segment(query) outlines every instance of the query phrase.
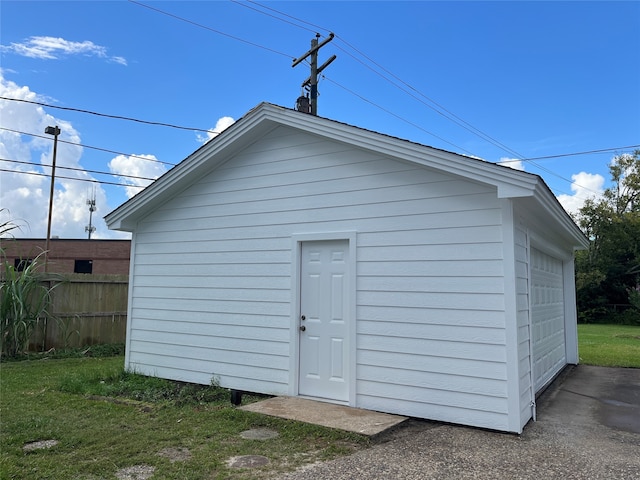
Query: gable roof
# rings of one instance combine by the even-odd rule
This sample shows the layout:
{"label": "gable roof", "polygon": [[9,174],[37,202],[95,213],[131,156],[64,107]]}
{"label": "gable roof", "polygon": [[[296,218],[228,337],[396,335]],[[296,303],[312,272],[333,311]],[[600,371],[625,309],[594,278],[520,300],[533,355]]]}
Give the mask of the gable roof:
{"label": "gable roof", "polygon": [[339,122],[267,103],[261,103],[219,135],[202,146],[138,194],[104,217],[109,228],[115,230],[133,231],[137,223],[157,207],[226,160],[278,126],[286,126],[362,149],[381,153],[391,158],[420,165],[496,187],[498,198],[532,198],[579,245],[586,247],[588,241],[559,203],[542,178],[536,175],[474,158],[423,145]]}

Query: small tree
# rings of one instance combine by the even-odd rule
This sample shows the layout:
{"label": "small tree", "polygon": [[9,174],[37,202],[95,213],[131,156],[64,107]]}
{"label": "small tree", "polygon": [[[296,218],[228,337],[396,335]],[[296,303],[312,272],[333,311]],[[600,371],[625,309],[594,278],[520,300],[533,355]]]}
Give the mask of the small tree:
{"label": "small tree", "polygon": [[578,253],[576,259],[576,277],[579,320],[583,322],[622,323],[640,324],[640,308],[637,301],[637,296],[640,289],[640,149],[632,154],[625,154],[614,157],[609,167],[612,182],[612,186],[605,191],[601,199],[589,199],[579,211],[578,220],[580,226],[591,241],[588,250]]}

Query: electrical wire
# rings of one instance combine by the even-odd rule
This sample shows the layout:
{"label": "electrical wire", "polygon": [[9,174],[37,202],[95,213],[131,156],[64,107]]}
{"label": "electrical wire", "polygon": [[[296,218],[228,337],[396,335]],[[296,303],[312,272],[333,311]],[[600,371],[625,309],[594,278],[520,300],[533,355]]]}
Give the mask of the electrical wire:
{"label": "electrical wire", "polygon": [[370,104],[379,109],[392,116],[446,143],[473,156],[471,152],[453,143],[446,140],[438,135],[431,132],[412,122],[401,116],[396,114],[353,91],[330,78],[323,75],[323,78],[328,81],[343,89],[349,93],[359,98],[363,101]]}
{"label": "electrical wire", "polygon": [[[533,162],[539,158],[529,158],[512,149],[466,121],[394,74],[367,55],[348,42],[337,33],[335,37],[374,65],[409,89],[433,104],[430,105],[397,84],[343,48],[337,47],[342,51],[402,91],[421,103],[452,122],[490,143],[515,156],[517,160],[499,162],[495,163],[507,163],[517,161],[528,162],[540,169],[569,183],[574,182],[542,166]],[[301,29],[312,32],[319,30],[333,31],[324,27],[306,21],[271,7],[264,5],[252,0],[245,2],[231,0],[231,2]],[[358,98],[420,130],[450,145],[471,155],[477,156],[467,150],[446,140],[445,139],[394,113],[324,75],[324,79],[328,80]],[[184,18],[133,0],[129,0],[130,2],[194,25],[251,45],[260,48],[291,58],[291,56],[286,54],[200,24]],[[309,25],[315,29],[313,30],[299,24]],[[276,14],[268,13],[265,9]]]}
{"label": "electrical wire", "polygon": [[[114,182],[110,182],[102,180],[89,179],[85,179],[73,177],[68,177],[55,175],[57,179],[63,179],[80,181],[93,183],[97,183],[105,185],[110,185],[122,187],[145,188],[145,186],[136,185],[130,184],[125,184]],[[44,173],[19,171],[11,170],[0,168],[0,172],[16,173],[25,174],[36,176],[47,177],[51,176]]]}
{"label": "electrical wire", "polygon": [[[60,139],[58,139],[58,143],[63,143],[74,146],[77,146],[113,154],[126,156],[132,158],[158,163],[172,167],[176,165],[175,163],[166,162],[156,159],[147,158],[145,157],[112,150],[98,147],[86,145],[87,144],[76,143]],[[23,135],[46,139],[50,139],[50,137],[38,134],[30,133],[12,129],[4,127],[0,127],[0,130],[3,130]]]}
{"label": "electrical wire", "polygon": [[[388,70],[346,41],[336,33],[335,37],[380,69],[395,79],[411,91],[408,91],[347,51],[339,47],[344,52],[394,86],[440,115],[473,134],[514,156],[520,161],[525,161],[545,172],[571,184],[575,183],[553,171],[535,163],[532,159],[524,160],[525,156],[502,143],[458,116]],[[344,89],[351,94],[393,116],[459,149],[460,147],[421,127],[388,110],[330,79],[329,77],[323,77]],[[323,30],[327,30],[285,13],[250,0],[248,2],[297,21],[317,27]],[[254,10],[287,23],[291,24],[291,22],[261,11],[256,8],[251,8]],[[414,92],[434,105],[431,105],[410,92]],[[594,193],[598,193],[586,187],[578,185],[577,186]],[[462,150],[472,155],[466,148]],[[233,2],[240,5],[246,6],[239,2]]]}
{"label": "electrical wire", "polygon": [[168,127],[176,129],[203,132],[208,133],[210,130],[193,127],[188,127],[172,124],[138,119],[130,117],[101,113],[93,111],[76,108],[58,106],[36,101],[23,99],[19,99],[8,97],[0,96],[0,100],[5,100],[33,104],[68,111],[72,111],[120,120],[125,120],[150,125]]}
{"label": "electrical wire", "polygon": [[[150,181],[155,181],[155,178],[137,176],[100,171],[74,167],[69,167],[58,165],[56,165],[56,169],[75,171],[86,173],[91,173],[101,175],[117,176],[118,177],[130,179]],[[45,167],[52,168],[53,164],[41,164],[32,162],[0,158],[0,161],[12,163],[28,165],[36,167]],[[31,173],[16,169],[13,173]]]}
{"label": "electrical wire", "polygon": [[[174,128],[184,130],[192,130],[204,132],[211,132],[209,130],[144,120],[123,116],[110,115],[94,111],[70,107],[62,107],[46,103],[0,96],[0,100],[14,101],[30,103],[50,108],[61,109],[99,116],[107,117]],[[590,154],[613,152],[640,148],[640,144],[633,145],[559,154],[535,157],[526,157],[496,162],[497,163],[531,162],[535,160],[543,160]],[[323,78],[362,100],[420,130],[436,138],[472,155],[472,153],[459,146],[448,141],[390,111],[330,78],[323,75]],[[152,159],[114,150],[59,139],[58,142],[118,155],[122,155],[147,161],[159,163],[173,167],[177,164],[156,159]],[[26,132],[5,127],[0,127],[1,130],[49,140],[49,136]]]}
{"label": "electrical wire", "polygon": [[[152,10],[176,19],[233,39],[290,58],[295,58],[294,56],[272,49],[220,31],[190,20],[154,7],[149,6],[134,0],[129,0],[129,2]],[[410,125],[456,148],[472,155],[472,153],[461,147],[448,141],[434,133],[429,131],[410,121],[405,119],[389,110],[384,108],[349,89],[334,82],[339,86],[351,94],[368,103],[372,104],[386,113],[391,115],[404,121]],[[263,11],[240,2],[231,0],[236,4],[291,25],[310,31],[315,31]],[[295,20],[318,28],[322,30],[328,30],[279,11],[275,9],[261,5],[256,2],[248,2],[264,8]],[[354,56],[342,48],[342,50],[356,60],[366,65]],[[421,102],[430,108],[434,108],[423,102]],[[434,109],[437,112],[446,117],[447,116]],[[414,96],[417,101],[421,100]],[[384,78],[389,81],[387,78],[381,75]],[[391,82],[394,86],[399,87]],[[375,73],[379,73],[372,69]],[[406,93],[411,94],[402,89]]]}
{"label": "electrical wire", "polygon": [[[388,82],[392,85],[433,111],[473,134],[511,154],[521,158],[523,156],[455,114],[402,79],[361,51],[350,43],[339,34],[335,34],[335,38],[343,43],[369,62],[400,83],[399,85],[347,50],[337,45],[336,47],[365,67]],[[305,21],[296,17],[259,3],[250,0],[247,2],[270,11],[294,20],[298,22],[313,26],[317,29],[327,31],[331,30]],[[232,2],[281,21],[309,31],[314,31],[312,30],[258,9],[236,0],[232,0]],[[432,105],[418,97],[426,98]],[[363,96],[359,96],[360,99],[366,101]]]}
{"label": "electrical wire", "polygon": [[[131,117],[116,115],[111,115],[89,110],[71,107],[62,107],[46,103],[0,96],[0,100],[14,101],[34,104],[50,108],[79,112],[87,114],[161,126],[185,130],[192,130],[206,132],[211,131],[193,127],[189,127],[159,122],[143,120]],[[527,157],[502,161],[494,163],[530,162],[537,160],[553,159],[574,156],[619,151],[640,148],[640,145],[631,145],[629,146],[615,147],[586,151],[574,152],[536,157]],[[412,122],[398,115],[355,92],[347,87],[324,75],[323,78],[362,100],[420,130],[471,155],[474,155],[467,150],[440,137]],[[176,164],[155,159],[151,159],[118,151],[59,139],[58,142],[113,154],[121,155],[171,166],[175,166]],[[43,135],[25,132],[0,126],[0,130],[46,139],[51,138]],[[559,177],[564,180],[573,183],[572,181]],[[536,164],[540,168],[544,168]]]}
{"label": "electrical wire", "polygon": [[[297,21],[305,23],[309,25],[314,26],[315,25],[305,22],[294,17],[278,11],[274,9],[261,5],[256,2],[249,1],[245,3],[241,2],[237,0],[230,0],[231,2],[243,7],[257,12],[263,15],[271,17],[280,21],[304,30],[312,33],[316,33],[318,29],[313,29],[305,27],[293,22],[274,15],[261,10],[247,4],[253,4],[258,6],[285,16]],[[327,29],[319,28],[322,30],[326,30]]]}
{"label": "electrical wire", "polygon": [[522,161],[543,160],[559,158],[573,156],[593,154],[603,153],[610,152],[616,152],[624,150],[629,150],[636,149],[640,148],[640,145],[631,145],[629,146],[601,149],[586,151],[552,155],[536,157],[526,158],[522,159]]}
{"label": "electrical wire", "polygon": [[284,56],[288,58],[294,58],[290,55],[241,38],[209,27],[188,19],[145,4],[134,0],[128,0],[129,2],[151,10],[156,12],[193,25],[198,27],[232,39],[264,50]]}

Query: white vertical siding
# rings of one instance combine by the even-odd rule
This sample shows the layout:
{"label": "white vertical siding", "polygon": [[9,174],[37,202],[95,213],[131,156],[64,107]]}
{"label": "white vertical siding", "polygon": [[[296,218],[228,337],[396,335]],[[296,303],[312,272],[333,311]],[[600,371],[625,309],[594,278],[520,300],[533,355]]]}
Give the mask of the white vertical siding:
{"label": "white vertical siding", "polygon": [[166,203],[138,225],[132,279],[129,366],[140,371],[183,380],[208,383],[213,375],[226,387],[285,395],[288,385],[291,297],[291,235],[312,232],[357,231],[357,332],[356,405],[365,408],[498,429],[506,428],[507,402],[501,213],[495,189],[280,127]]}

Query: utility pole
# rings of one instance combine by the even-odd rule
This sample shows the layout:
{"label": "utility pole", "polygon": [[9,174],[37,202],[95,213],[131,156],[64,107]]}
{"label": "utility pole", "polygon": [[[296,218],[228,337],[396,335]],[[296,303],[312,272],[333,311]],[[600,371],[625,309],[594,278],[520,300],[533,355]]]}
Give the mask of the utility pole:
{"label": "utility pole", "polygon": [[58,135],[62,132],[58,126],[48,126],[45,130],[45,134],[52,135],[54,136],[53,154],[52,163],[51,180],[49,200],[48,220],[47,229],[47,233],[45,249],[45,261],[44,268],[45,274],[48,270],[48,264],[50,245],[51,230],[53,206],[56,162],[57,151]]}
{"label": "utility pole", "polygon": [[318,98],[317,84],[318,74],[322,72],[326,67],[336,59],[336,55],[334,55],[327,60],[324,64],[318,67],[318,50],[323,46],[330,42],[334,38],[334,34],[330,33],[326,39],[319,43],[320,34],[316,34],[316,38],[311,40],[311,49],[298,58],[293,60],[292,68],[296,66],[308,57],[310,57],[311,74],[301,85],[303,88],[308,87],[310,91],[310,109],[309,113],[313,115],[317,115],[317,96]]}

